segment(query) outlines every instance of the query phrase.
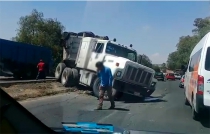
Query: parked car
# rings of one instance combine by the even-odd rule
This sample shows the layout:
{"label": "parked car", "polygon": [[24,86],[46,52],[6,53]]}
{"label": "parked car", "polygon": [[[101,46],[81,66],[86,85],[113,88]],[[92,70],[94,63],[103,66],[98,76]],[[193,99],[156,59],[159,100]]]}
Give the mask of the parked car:
{"label": "parked car", "polygon": [[175,80],[175,76],[174,73],[168,73],[166,76],[166,80]]}
{"label": "parked car", "polygon": [[173,75],[175,75],[175,79],[176,79],[180,80],[182,77],[180,74],[176,73]]}
{"label": "parked car", "polygon": [[156,72],[154,78],[155,76],[155,80],[156,78],[159,82],[159,80],[164,81],[165,81],[165,77],[163,73],[161,72]]}
{"label": "parked car", "polygon": [[179,86],[180,88],[184,88],[184,80],[185,76],[184,74],[181,78]]}

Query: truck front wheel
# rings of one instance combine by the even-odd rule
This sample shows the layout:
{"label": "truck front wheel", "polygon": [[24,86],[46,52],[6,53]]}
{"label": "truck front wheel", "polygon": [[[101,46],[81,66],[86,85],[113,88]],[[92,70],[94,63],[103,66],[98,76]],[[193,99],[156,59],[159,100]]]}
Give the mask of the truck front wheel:
{"label": "truck front wheel", "polygon": [[143,97],[150,97],[151,95],[155,90],[155,88],[150,88],[152,89],[148,89],[143,93]]}
{"label": "truck front wheel", "polygon": [[55,73],[55,79],[58,81],[62,80],[61,79],[62,74],[66,66],[64,63],[59,63],[56,68]]}
{"label": "truck front wheel", "polygon": [[[100,82],[100,78],[96,78],[93,84],[93,90],[94,94],[98,99],[99,97],[99,92]],[[115,96],[117,93],[117,91],[116,90],[112,88],[112,97],[115,98]],[[104,98],[105,100],[108,99],[107,93],[105,92]]]}

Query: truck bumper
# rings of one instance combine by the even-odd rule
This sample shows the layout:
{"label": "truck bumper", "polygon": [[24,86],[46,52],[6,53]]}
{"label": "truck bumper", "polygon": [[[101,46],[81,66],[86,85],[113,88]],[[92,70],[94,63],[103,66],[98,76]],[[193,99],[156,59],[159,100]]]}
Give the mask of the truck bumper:
{"label": "truck bumper", "polygon": [[126,83],[122,81],[116,80],[114,80],[113,87],[115,89],[120,92],[121,92],[137,96],[142,97],[142,96],[146,96],[147,92],[151,91],[150,90],[154,91],[155,89],[156,84],[155,82],[153,87],[145,87],[137,85],[129,84],[131,83]]}

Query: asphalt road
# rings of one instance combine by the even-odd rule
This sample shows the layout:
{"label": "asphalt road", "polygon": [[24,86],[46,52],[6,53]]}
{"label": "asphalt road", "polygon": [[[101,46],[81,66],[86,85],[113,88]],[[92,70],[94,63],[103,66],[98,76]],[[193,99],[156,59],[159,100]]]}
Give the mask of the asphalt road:
{"label": "asphalt road", "polygon": [[137,130],[165,132],[199,134],[204,134],[202,133],[210,134],[210,119],[203,119],[200,121],[194,121],[191,117],[191,108],[184,105],[184,98],[183,89],[178,87],[178,81],[169,81],[165,82],[158,82],[157,89],[153,96],[157,100],[149,101],[142,101],[138,98],[126,95],[121,101],[116,102],[116,110],[106,110],[110,105],[109,101],[104,102],[104,110],[100,111],[93,110],[96,108],[98,102],[95,97],[73,93],[56,95],[56,96],[47,97],[31,100],[20,102],[30,111],[44,123],[48,126],[53,127],[57,127],[62,126],[60,122],[65,121],[74,122],[83,121],[87,122],[110,123],[119,127],[131,130]]}

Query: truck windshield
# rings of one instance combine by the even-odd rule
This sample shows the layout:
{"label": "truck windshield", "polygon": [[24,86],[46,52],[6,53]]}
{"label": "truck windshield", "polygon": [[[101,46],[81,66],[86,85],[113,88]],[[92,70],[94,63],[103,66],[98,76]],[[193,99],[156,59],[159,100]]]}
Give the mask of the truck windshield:
{"label": "truck windshield", "polygon": [[119,46],[115,44],[109,43],[108,42],[106,48],[105,52],[108,54],[109,54],[121,57],[126,58],[132,61],[136,62],[137,60],[137,54],[136,52],[126,48]]}
{"label": "truck windshield", "polygon": [[210,71],[210,47],[208,47],[206,57],[205,65],[205,69],[208,71]]}

